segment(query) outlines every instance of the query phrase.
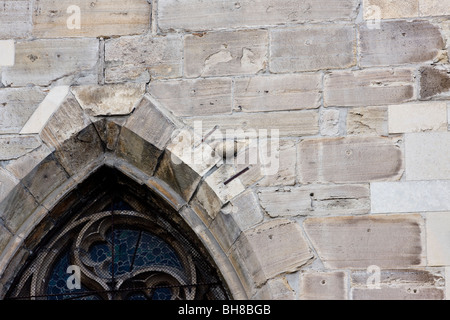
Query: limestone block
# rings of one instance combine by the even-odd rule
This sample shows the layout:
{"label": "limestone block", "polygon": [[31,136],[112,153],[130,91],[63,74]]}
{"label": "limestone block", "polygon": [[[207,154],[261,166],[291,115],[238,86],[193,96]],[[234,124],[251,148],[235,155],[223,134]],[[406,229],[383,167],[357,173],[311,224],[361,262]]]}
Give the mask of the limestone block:
{"label": "limestone block", "polygon": [[450,15],[450,7],[448,1],[428,0],[419,0],[420,16],[435,16]]}
{"label": "limestone block", "polygon": [[413,133],[405,135],[406,178],[406,180],[422,180],[445,179],[450,179],[450,132],[430,132],[428,133]]}
{"label": "limestone block", "polygon": [[300,272],[300,291],[299,300],[347,300],[348,295],[347,290],[347,283],[348,281],[346,273],[341,271],[334,272]]}
{"label": "limestone block", "polygon": [[264,223],[252,229],[247,230],[241,235],[233,246],[230,253],[233,259],[241,262],[246,271],[245,276],[250,288],[253,285],[259,286],[267,280],[285,272],[295,272],[313,257],[313,256],[304,238],[300,226],[295,222],[285,219],[276,219]]}
{"label": "limestone block", "polygon": [[347,119],[347,135],[363,135],[388,136],[388,107],[382,106],[376,106],[374,107],[361,107],[353,108],[348,110]]}
{"label": "limestone block", "polygon": [[326,268],[336,269],[345,268],[366,268],[374,264],[382,268],[398,268],[424,265],[425,250],[424,245],[424,223],[420,215],[411,214],[409,215],[385,215],[309,218],[305,220],[304,225],[305,230],[315,249]]}
{"label": "limestone block", "polygon": [[275,75],[238,78],[234,80],[234,108],[246,112],[274,111],[309,109],[319,108],[321,104],[321,75],[318,73],[312,73],[308,74]]}
{"label": "limestone block", "polygon": [[427,261],[429,266],[444,266],[450,264],[450,251],[448,248],[447,244],[450,239],[450,230],[449,226],[450,218],[450,212],[435,212],[431,213],[426,213],[426,224],[427,246]]}
{"label": "limestone block", "polygon": [[431,102],[397,105],[388,106],[389,129],[389,133],[402,133],[428,131],[447,131],[447,102],[433,102]]}
{"label": "limestone block", "polygon": [[338,25],[314,25],[302,26],[286,29],[275,29],[271,31],[270,62],[270,71],[274,73],[287,73],[295,71],[310,71],[343,68],[347,68],[356,65],[356,27],[349,25],[336,24]]}
{"label": "limestone block", "polygon": [[31,32],[32,26],[32,3],[28,0],[0,0],[0,15],[2,18],[0,22],[0,39],[24,38],[29,36]]}
{"label": "limestone block", "polygon": [[14,87],[23,86],[30,84],[46,86],[57,80],[59,84],[84,83],[97,83],[97,65],[99,49],[99,44],[98,39],[86,38],[82,39],[43,39],[32,41],[22,41],[16,43],[16,56],[14,66],[10,67],[2,68],[2,80],[5,85],[10,85]]}
{"label": "limestone block", "polygon": [[324,136],[338,136],[340,132],[340,121],[341,113],[339,110],[333,109],[325,109],[320,111],[320,121],[319,119],[320,127],[320,134]]}
{"label": "limestone block", "polygon": [[446,180],[441,180],[437,181],[422,181],[388,182],[383,182],[371,183],[371,209],[372,213],[410,212],[443,211],[450,211],[450,182]]}
{"label": "limestone block", "polygon": [[15,45],[14,40],[0,40],[0,67],[13,66],[15,63]]}
{"label": "limestone block", "polygon": [[370,202],[368,185],[353,184],[349,185],[312,185],[290,188],[274,188],[260,189],[258,192],[261,206],[271,217],[308,215],[315,216],[329,215],[360,214],[368,213],[370,210]]}
{"label": "limestone block", "polygon": [[[445,282],[443,272],[439,269],[433,269],[379,269],[379,279],[378,277],[380,287],[401,285],[420,286],[432,286],[441,287]],[[375,290],[376,283],[374,283],[375,277],[374,269],[369,268],[365,270],[355,270],[351,271],[351,283],[352,287],[366,288],[368,289],[372,288]]]}
{"label": "limestone block", "polygon": [[234,137],[257,136],[265,138],[272,136],[274,130],[279,130],[279,137],[313,135],[317,134],[319,130],[318,119],[318,111],[314,110],[306,110],[304,111],[278,112],[264,113],[236,113],[226,116],[195,117],[186,119],[186,123],[191,126],[197,121],[202,121],[202,134],[207,134],[211,129],[218,125],[224,137],[227,131],[230,132],[234,130]]}
{"label": "limestone block", "polygon": [[387,66],[399,64],[433,61],[444,48],[444,41],[438,27],[427,21],[415,20],[414,21],[398,20],[399,21],[382,22],[379,29],[370,27],[366,24],[360,24],[361,58],[361,66],[365,67],[374,66]]}
{"label": "limestone block", "polygon": [[148,89],[150,94],[155,98],[176,116],[205,116],[221,114],[230,114],[232,109],[231,104],[231,98],[232,86],[231,79],[227,78],[216,78],[212,79],[192,79],[180,80],[158,81],[151,81]]}
{"label": "limestone block", "polygon": [[414,98],[414,79],[413,70],[409,69],[369,69],[357,71],[334,71],[325,75],[324,82],[324,106],[374,106],[381,105],[396,104],[408,101]]}
{"label": "limestone block", "polygon": [[99,86],[95,85],[91,86],[84,86],[72,87],[71,90],[81,106],[88,114],[93,116],[114,115],[125,115],[131,113],[139,102],[145,93],[145,84],[133,83],[128,83],[124,84],[118,84]]}
{"label": "limestone block", "polygon": [[401,176],[403,172],[403,154],[398,139],[393,138],[371,137],[347,137],[345,138],[334,138],[303,140],[300,144],[299,159],[299,175],[301,183],[330,182],[342,183],[349,182],[362,182],[382,180],[398,180]]}
{"label": "limestone block", "polygon": [[31,88],[5,88],[0,91],[0,134],[15,133],[19,133],[22,128],[41,102],[45,99],[45,93],[37,87]]}
{"label": "limestone block", "polygon": [[327,21],[339,19],[346,20],[353,19],[356,15],[357,1],[353,0],[333,1],[322,0],[289,2],[282,0],[264,0],[256,2],[249,0],[242,0],[237,2],[218,0],[211,0],[207,2],[199,0],[192,1],[188,0],[176,1],[178,0],[166,0],[158,4],[158,25],[162,30],[167,31],[173,29],[202,30],[207,30],[221,28],[232,28],[282,24],[295,22],[312,21],[318,21],[323,20]]}
{"label": "limestone block", "polygon": [[[33,35],[37,38],[87,37],[113,36],[122,35],[140,34],[145,32],[149,29],[151,8],[150,4],[145,0],[107,1],[109,0],[85,1],[55,0],[38,0],[35,4],[33,18]],[[79,27],[77,24],[77,15],[79,12]]]}
{"label": "limestone block", "polygon": [[363,0],[364,14],[364,19],[369,20],[374,19],[378,17],[381,19],[389,19],[402,18],[417,17],[419,14],[419,0]]}
{"label": "limestone block", "polygon": [[420,99],[427,99],[432,97],[441,98],[446,98],[450,97],[450,69],[445,67],[434,67],[427,66],[419,68],[420,78]]}
{"label": "limestone block", "polygon": [[352,293],[353,300],[443,300],[445,295],[444,294],[444,289],[442,288],[431,287],[427,286],[413,285],[405,284],[407,285],[401,285],[390,287],[383,286],[379,289],[353,288]]}
{"label": "limestone block", "polygon": [[41,142],[39,138],[35,135],[0,135],[0,160],[10,160],[19,158],[24,155],[32,151],[40,146]]}
{"label": "limestone block", "polygon": [[232,75],[255,74],[265,69],[267,62],[269,36],[267,30],[246,30],[242,31],[229,31],[187,35],[184,40],[184,75],[189,78],[204,76],[215,76]]}
{"label": "limestone block", "polygon": [[132,81],[145,82],[149,82],[150,78],[154,79],[161,78],[173,78],[180,77],[182,73],[181,65],[182,61],[182,41],[180,36],[176,35],[168,35],[164,37],[156,37],[149,35],[137,36],[122,37],[111,39],[105,41],[105,82],[110,83]]}

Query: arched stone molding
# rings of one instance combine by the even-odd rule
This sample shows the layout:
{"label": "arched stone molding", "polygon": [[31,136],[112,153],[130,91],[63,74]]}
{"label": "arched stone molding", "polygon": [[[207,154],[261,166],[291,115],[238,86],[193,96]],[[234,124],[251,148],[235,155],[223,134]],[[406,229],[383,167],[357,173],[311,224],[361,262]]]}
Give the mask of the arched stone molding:
{"label": "arched stone molding", "polygon": [[[253,209],[260,205],[251,190],[247,190],[252,183],[263,177],[257,165],[249,165],[245,177],[237,176],[242,172],[241,167],[227,163],[213,152],[213,148],[201,139],[191,139],[196,133],[164,108],[151,96],[131,85],[126,88],[114,85],[72,88],[38,133],[43,142],[41,146],[6,167],[14,185],[0,204],[1,233],[0,244],[0,298],[4,297],[19,268],[42,238],[56,225],[57,213],[68,209],[71,197],[84,197],[75,191],[94,174],[105,167],[127,176],[130,181],[146,188],[152,195],[163,200],[193,230],[217,265],[234,299],[263,298],[273,298],[272,287],[276,292],[289,291],[288,285],[279,285],[278,275],[297,270],[313,257],[297,223],[286,219],[275,219],[264,223],[262,215]],[[131,103],[126,114],[117,114],[113,104],[120,105],[127,102]],[[275,237],[278,241],[267,241]]]}

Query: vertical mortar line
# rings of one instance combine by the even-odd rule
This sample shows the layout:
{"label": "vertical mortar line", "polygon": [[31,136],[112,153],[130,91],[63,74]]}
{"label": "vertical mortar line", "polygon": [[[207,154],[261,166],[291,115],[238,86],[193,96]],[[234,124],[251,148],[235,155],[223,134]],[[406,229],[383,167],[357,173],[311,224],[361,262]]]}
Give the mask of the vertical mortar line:
{"label": "vertical mortar line", "polygon": [[151,3],[150,25],[150,31],[152,35],[157,35],[158,31],[157,17],[158,1],[159,0],[152,0]]}
{"label": "vertical mortar line", "polygon": [[99,85],[104,85],[105,83],[105,41],[103,37],[102,36],[99,40],[99,53],[98,82]]}

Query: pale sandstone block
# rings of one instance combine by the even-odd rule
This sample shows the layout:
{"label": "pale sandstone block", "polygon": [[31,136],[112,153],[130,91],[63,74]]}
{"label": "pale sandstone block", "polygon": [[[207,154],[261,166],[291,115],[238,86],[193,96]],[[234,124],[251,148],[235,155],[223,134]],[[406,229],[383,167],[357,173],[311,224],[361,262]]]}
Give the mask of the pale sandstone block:
{"label": "pale sandstone block", "polygon": [[340,121],[341,113],[339,110],[331,109],[325,109],[320,111],[320,121],[319,119],[320,127],[320,134],[324,136],[338,136],[340,132],[340,125],[339,127]]}
{"label": "pale sandstone block", "polygon": [[249,0],[234,1],[212,0],[206,2],[199,0],[183,0],[179,1],[173,0],[166,0],[158,3],[158,25],[162,30],[167,31],[173,29],[202,30],[207,30],[221,28],[232,28],[269,25],[275,25],[295,22],[310,21],[315,21],[348,20],[355,18],[356,14],[356,8],[359,3],[355,0],[346,0],[336,1],[318,0],[312,1],[304,0],[298,1],[274,0],[263,0],[256,2]]}
{"label": "pale sandstone block", "polygon": [[444,288],[429,287],[405,285],[399,285],[401,286],[389,287],[381,287],[379,290],[373,289],[352,288],[352,296],[354,300],[440,300],[444,299]]}
{"label": "pale sandstone block", "polygon": [[98,39],[44,39],[16,43],[16,57],[14,66],[10,67],[2,68],[2,80],[5,85],[10,85],[14,87],[30,84],[47,86],[53,82],[58,80],[60,84],[85,83],[97,83],[97,67],[99,47]]}
{"label": "pale sandstone block", "polygon": [[246,230],[260,223],[263,219],[263,214],[259,205],[259,201],[257,195],[250,189],[248,189],[242,193],[231,200],[226,207],[223,208],[223,212],[232,216],[235,223],[236,223],[240,230]]}
{"label": "pale sandstone block", "polygon": [[310,109],[318,108],[321,104],[321,76],[318,72],[313,74],[299,74],[281,75],[259,76],[234,79],[234,108],[245,112],[274,111]]}
{"label": "pale sandstone block", "polygon": [[419,14],[419,0],[363,0],[364,15],[364,19],[369,20],[374,19],[378,17],[381,19],[389,19],[402,18],[417,17]]}
{"label": "pale sandstone block", "polygon": [[216,78],[212,79],[190,79],[180,80],[158,81],[151,81],[148,90],[150,94],[154,97],[176,116],[206,116],[220,114],[230,114],[232,109],[231,104],[231,100],[232,86],[231,79],[225,78]]}
{"label": "pale sandstone block", "polygon": [[173,78],[180,77],[182,73],[182,41],[180,35],[169,35],[162,37],[147,35],[139,36],[121,37],[105,41],[105,81],[109,83],[130,81],[147,82],[152,78]]}
{"label": "pale sandstone block", "polygon": [[269,279],[263,286],[252,298],[256,300],[295,300],[295,293],[289,284],[285,277],[278,277],[274,279]]}
{"label": "pale sandstone block", "polygon": [[362,182],[382,180],[398,180],[401,176],[403,172],[403,154],[401,148],[398,144],[398,139],[377,137],[348,137],[344,138],[332,138],[305,140],[300,143],[299,162],[299,175],[301,183],[332,182],[340,183],[351,182]]}
{"label": "pale sandstone block", "polygon": [[425,214],[426,227],[427,243],[427,261],[429,266],[441,266],[450,265],[450,250],[447,244],[450,242],[450,212],[434,212]]}
{"label": "pale sandstone block", "polygon": [[271,31],[270,62],[270,71],[274,73],[282,73],[298,71],[311,71],[329,69],[348,68],[356,64],[356,28],[352,25],[311,25],[285,29],[275,29]]}
{"label": "pale sandstone block", "polygon": [[[96,0],[95,2],[86,0],[81,1],[61,0],[37,0],[35,4],[33,18],[33,35],[37,38],[81,37],[92,37],[140,34],[145,32],[149,29],[151,8],[150,4],[145,0],[126,0],[122,1],[112,0]],[[79,10],[80,23],[79,28],[74,22],[76,10]],[[75,4],[78,8],[71,8]]]}
{"label": "pale sandstone block", "polygon": [[437,16],[450,15],[450,2],[447,0],[419,0],[419,8],[420,16]]}
{"label": "pale sandstone block", "polygon": [[14,40],[0,40],[0,68],[3,67],[13,66],[15,62],[15,45]]}
{"label": "pale sandstone block", "polygon": [[329,215],[362,214],[370,212],[370,193],[368,185],[353,184],[349,185],[332,185],[328,186],[318,185],[312,185],[290,188],[276,188],[260,189],[258,192],[261,207],[272,217],[285,216],[302,216],[307,215],[316,216]]}
{"label": "pale sandstone block", "polygon": [[400,20],[398,21],[381,22],[379,29],[370,27],[366,24],[360,24],[361,58],[361,66],[365,67],[374,66],[387,66],[399,64],[433,61],[445,47],[444,41],[438,27],[426,21],[415,20],[415,21]]}
{"label": "pale sandstone block", "polygon": [[25,38],[31,34],[32,26],[32,6],[31,1],[27,0],[0,0],[0,39]]}
{"label": "pale sandstone block", "polygon": [[450,179],[450,132],[430,132],[428,133],[411,133],[405,135],[406,180],[417,180]]}
{"label": "pale sandstone block", "polygon": [[[380,269],[379,278],[379,286],[387,286],[405,285],[416,286],[434,286],[438,287],[443,286],[445,282],[444,273],[440,268],[414,269]],[[364,270],[355,270],[351,271],[351,283],[352,287],[362,287],[370,289],[369,286],[373,288],[377,285],[374,282],[374,269],[370,268]]]}
{"label": "pale sandstone block", "polygon": [[402,133],[428,131],[447,131],[447,102],[433,102],[429,102],[388,106],[389,128],[389,133]]}
{"label": "pale sandstone block", "polygon": [[357,71],[334,71],[325,75],[324,84],[324,102],[325,106],[372,106],[394,104],[405,102],[414,98],[414,75],[412,69],[369,69]]}
{"label": "pale sandstone block", "polygon": [[375,107],[363,107],[353,108],[348,110],[347,119],[347,135],[363,135],[388,136],[388,107],[382,106],[377,106]]}
{"label": "pale sandstone block", "polygon": [[381,182],[371,183],[371,209],[372,213],[418,212],[439,211],[450,211],[450,181],[443,180],[437,181],[419,181],[397,182]]}
{"label": "pale sandstone block", "polygon": [[382,268],[421,266],[425,263],[424,232],[424,224],[421,215],[409,214],[411,215],[387,215],[310,218],[306,219],[304,223],[305,230],[315,249],[326,268],[336,269],[345,268],[366,268],[372,265],[376,265]]}
{"label": "pale sandstone block", "polygon": [[245,30],[243,31],[235,31],[213,32],[199,35],[195,34],[185,36],[184,43],[184,75],[189,78],[205,76],[241,75],[244,74],[255,74],[265,69],[267,64],[267,59],[269,39],[267,30]]}
{"label": "pale sandstone block", "polygon": [[42,90],[36,87],[32,88],[5,88],[0,91],[0,134],[11,133],[19,133],[27,121],[47,95]]}
{"label": "pale sandstone block", "polygon": [[35,135],[0,135],[0,160],[10,160],[19,158],[24,155],[32,151],[40,146],[41,142],[39,138]]}
{"label": "pale sandstone block", "polygon": [[347,290],[347,283],[348,281],[346,273],[341,271],[334,272],[304,272],[300,273],[299,289],[300,291],[299,300],[347,300],[348,295]]}

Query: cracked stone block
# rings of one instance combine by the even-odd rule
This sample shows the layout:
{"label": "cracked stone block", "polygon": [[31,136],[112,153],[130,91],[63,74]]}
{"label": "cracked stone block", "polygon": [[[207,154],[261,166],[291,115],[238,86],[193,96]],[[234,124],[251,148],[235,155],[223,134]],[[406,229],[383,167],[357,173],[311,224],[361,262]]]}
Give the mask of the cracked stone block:
{"label": "cracked stone block", "polygon": [[0,160],[10,160],[17,159],[34,150],[40,146],[41,142],[39,138],[35,135],[0,135]]}
{"label": "cracked stone block", "polygon": [[31,33],[32,27],[32,3],[28,0],[0,0],[0,16],[2,17],[0,21],[0,39],[13,39],[24,38],[28,37]]}
{"label": "cracked stone block", "polygon": [[201,34],[186,35],[184,41],[184,75],[189,78],[193,78],[201,76],[219,76],[232,75],[255,74],[265,69],[267,64],[267,58],[269,38],[267,30],[245,30],[243,31],[235,31],[213,32]]}
{"label": "cracked stone block", "polygon": [[346,68],[356,65],[356,30],[355,26],[338,24],[340,25],[315,25],[301,26],[293,28],[271,30],[270,61],[270,71],[274,73],[285,73],[305,71]]}
{"label": "cracked stone block", "polygon": [[41,146],[27,154],[18,159],[9,162],[5,165],[5,169],[12,173],[16,178],[20,180],[22,179],[41,162],[55,150],[51,148],[44,144],[41,145]]}
{"label": "cracked stone block", "polygon": [[429,102],[388,106],[389,133],[405,133],[427,131],[447,131],[447,102],[433,102]]}
{"label": "cracked stone block", "polygon": [[57,0],[39,0],[35,3],[33,18],[33,35],[37,38],[89,37],[103,37],[123,35],[140,34],[146,32],[149,28],[150,22],[151,6],[148,1],[144,0],[111,1],[107,0],[85,1]]}
{"label": "cracked stone block", "polygon": [[417,17],[419,14],[419,0],[363,0],[363,4],[364,10],[363,12],[365,20],[372,20],[377,18],[384,19],[406,18],[413,17]]}
{"label": "cracked stone block", "polygon": [[404,164],[401,140],[395,138],[373,137],[346,137],[344,138],[330,138],[303,140],[299,146],[299,178],[302,183],[333,182],[338,183],[366,182],[384,180],[399,180],[404,170]]}
{"label": "cracked stone block", "polygon": [[29,84],[47,86],[56,81],[60,84],[85,83],[97,83],[97,67],[99,48],[99,39],[85,38],[83,39],[41,39],[33,41],[20,41],[16,43],[16,52],[15,63],[13,67],[2,68],[2,80],[5,85],[9,85],[13,87],[27,86]]}
{"label": "cracked stone block", "polygon": [[339,1],[319,0],[312,1],[304,0],[299,1],[271,0],[264,0],[256,2],[249,0],[232,1],[212,0],[206,2],[199,0],[166,0],[158,3],[158,27],[165,31],[176,29],[197,30],[206,30],[222,28],[229,28],[250,27],[270,25],[275,25],[308,21],[350,20],[355,18],[358,1],[354,0],[343,0]]}
{"label": "cracked stone block", "polygon": [[361,66],[365,67],[374,66],[385,66],[410,63],[417,63],[429,61],[433,61],[445,47],[444,41],[438,27],[427,21],[414,20],[414,21],[399,20],[397,21],[381,22],[379,29],[370,27],[366,24],[360,24],[361,58]]}
{"label": "cracked stone block", "polygon": [[291,110],[312,109],[319,108],[321,104],[321,88],[322,84],[321,75],[317,73],[299,74],[260,76],[237,78],[234,81],[234,109],[246,112],[275,111]]}
{"label": "cracked stone block", "polygon": [[105,79],[106,83],[112,83],[132,81],[149,83],[150,79],[166,78],[177,78],[182,76],[182,40],[180,35],[168,35],[163,37],[147,35],[141,36],[127,36],[105,40]]}
{"label": "cracked stone block", "polygon": [[261,206],[271,217],[288,216],[305,216],[340,215],[351,214],[353,215],[370,213],[370,193],[368,185],[354,184],[344,185],[308,185],[299,187],[287,188],[272,188],[259,189],[258,194]]}
{"label": "cracked stone block", "polygon": [[127,83],[125,84],[118,84],[99,86],[84,86],[72,87],[71,90],[80,105],[89,115],[94,116],[126,115],[132,112],[142,98],[145,93],[145,84],[139,83]]}
{"label": "cracked stone block", "polygon": [[228,78],[216,78],[212,79],[191,79],[160,81],[150,81],[148,92],[160,102],[176,116],[184,117],[193,116],[206,116],[222,114],[231,114],[232,105],[232,80]]}
{"label": "cracked stone block", "polygon": [[368,69],[356,71],[334,71],[325,75],[324,82],[324,106],[340,106],[357,107],[396,104],[408,101],[413,99],[415,94],[414,89],[415,83],[413,69]]}
{"label": "cracked stone block", "polygon": [[377,106],[373,107],[361,107],[353,108],[348,110],[346,127],[347,125],[347,135],[360,135],[383,136],[387,136],[389,131],[388,128],[388,107],[384,106]]}
{"label": "cracked stone block", "polygon": [[0,134],[19,133],[25,124],[44,99],[46,95],[42,90],[36,87],[31,88],[5,88],[0,91]]}
{"label": "cracked stone block", "polygon": [[348,296],[347,283],[348,281],[346,273],[342,271],[328,272],[301,272],[299,278],[299,300],[347,300]]}
{"label": "cracked stone block", "polygon": [[425,263],[424,226],[423,218],[418,214],[408,214],[406,215],[382,215],[309,218],[304,221],[304,228],[319,257],[326,268],[333,269],[351,268],[355,269],[368,267],[374,265],[384,268],[406,268],[414,266],[421,266]]}
{"label": "cracked stone block", "polygon": [[289,284],[285,277],[279,277],[274,279],[269,279],[262,287],[252,298],[256,300],[295,300],[295,293]]}
{"label": "cracked stone block", "polygon": [[450,69],[443,67],[432,67],[427,66],[419,68],[420,78],[420,99],[428,99],[432,97],[442,98],[446,98],[450,97]]}

